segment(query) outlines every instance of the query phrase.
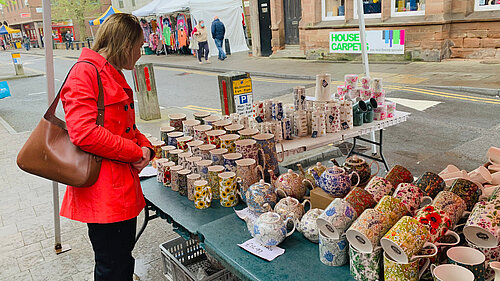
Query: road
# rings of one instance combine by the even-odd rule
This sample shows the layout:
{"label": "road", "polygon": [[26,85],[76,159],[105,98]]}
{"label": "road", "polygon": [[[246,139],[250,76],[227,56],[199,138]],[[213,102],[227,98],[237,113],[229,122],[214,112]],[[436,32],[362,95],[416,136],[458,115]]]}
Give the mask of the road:
{"label": "road", "polygon": [[[460,167],[470,170],[485,162],[485,154],[488,147],[492,145],[500,146],[500,100],[496,97],[467,94],[453,91],[396,85],[387,85],[388,97],[398,102],[398,109],[413,113],[409,121],[387,130],[384,140],[384,152],[391,165],[396,162],[411,168],[419,173],[426,170],[438,171],[450,163],[454,163]],[[155,67],[155,72],[160,106],[165,107],[173,106],[193,108],[198,107],[220,109],[220,105],[216,73],[211,72]],[[8,82],[12,92],[12,98],[0,100],[0,116],[17,132],[28,131],[34,128],[47,106],[46,85],[46,77],[41,77],[12,80]],[[310,85],[312,81],[252,77],[255,99],[273,98],[290,92],[295,85]],[[56,89],[60,87],[67,72],[75,60],[62,57],[55,57],[55,67]],[[24,67],[44,71],[44,58],[39,56],[23,55]],[[9,54],[1,53],[0,63],[10,63]],[[132,85],[131,71],[126,71],[125,75],[130,85]]]}

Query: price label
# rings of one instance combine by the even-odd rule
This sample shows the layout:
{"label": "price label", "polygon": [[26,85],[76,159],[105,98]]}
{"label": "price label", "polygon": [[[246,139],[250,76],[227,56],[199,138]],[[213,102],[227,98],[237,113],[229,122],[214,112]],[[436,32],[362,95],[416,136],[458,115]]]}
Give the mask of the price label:
{"label": "price label", "polygon": [[277,257],[281,255],[285,252],[285,250],[276,246],[270,247],[266,247],[257,242],[255,238],[253,238],[243,243],[237,245],[249,252],[259,257],[268,261],[272,261],[273,260]]}

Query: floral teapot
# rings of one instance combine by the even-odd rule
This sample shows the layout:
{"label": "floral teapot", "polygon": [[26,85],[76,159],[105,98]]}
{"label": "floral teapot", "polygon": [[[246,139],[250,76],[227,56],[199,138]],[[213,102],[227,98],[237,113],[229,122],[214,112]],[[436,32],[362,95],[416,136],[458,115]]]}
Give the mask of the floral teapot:
{"label": "floral teapot", "polygon": [[287,173],[281,174],[278,178],[274,177],[272,178],[272,182],[275,188],[282,190],[289,196],[293,197],[299,200],[302,200],[305,194],[308,187],[312,188],[312,182],[304,178],[303,176],[293,172],[290,168]]}
{"label": "floral teapot", "polygon": [[[355,155],[351,157],[346,159],[343,165],[344,170],[345,169],[347,173],[351,174],[351,173],[355,172],[358,174],[355,176],[355,180],[359,175],[359,184],[364,185],[362,184],[366,184],[369,181],[372,174],[371,171],[371,166],[375,163],[377,166],[377,170],[376,175],[378,173],[380,168],[377,162],[373,161],[369,165],[366,160]],[[336,163],[335,161],[334,164]]]}
{"label": "floral teapot", "polygon": [[[287,237],[293,234],[295,230],[295,221],[291,218],[283,220],[280,215],[274,212],[266,212],[257,219],[254,224],[253,235],[258,242],[262,245],[268,247],[276,246],[280,243]],[[287,226],[288,221],[292,223],[293,227],[291,231],[287,231]]]}
{"label": "floral teapot", "polygon": [[285,219],[290,218],[294,219],[297,224],[303,216],[305,212],[305,206],[307,202],[311,206],[310,200],[305,200],[301,204],[296,198],[288,196],[288,197],[283,198],[276,204],[274,208],[274,212],[280,214],[281,218],[285,220]]}
{"label": "floral teapot", "polygon": [[253,213],[261,214],[272,210],[278,200],[278,193],[280,190],[283,194],[284,192],[283,190],[274,188],[271,184],[265,182],[261,179],[260,181],[250,186],[246,192],[246,198],[248,207]]}
{"label": "floral teapot", "polygon": [[317,174],[321,175],[321,174],[328,168],[320,163],[322,162],[317,162],[316,165],[311,167],[307,169],[307,172],[305,172],[301,164],[297,164],[297,166],[301,174],[305,179],[309,180],[313,187],[317,187],[317,185],[314,177],[312,173],[313,170],[315,170]]}
{"label": "floral teapot", "polygon": [[[340,167],[335,166],[326,169],[320,176],[315,170],[312,170],[312,173],[319,187],[320,187],[327,193],[333,196],[338,197],[342,197],[346,195],[350,191],[352,182],[351,179],[352,175],[357,175],[357,172],[353,172],[352,174],[347,173],[344,169]],[[359,182],[359,176],[358,180],[355,186],[357,186]]]}

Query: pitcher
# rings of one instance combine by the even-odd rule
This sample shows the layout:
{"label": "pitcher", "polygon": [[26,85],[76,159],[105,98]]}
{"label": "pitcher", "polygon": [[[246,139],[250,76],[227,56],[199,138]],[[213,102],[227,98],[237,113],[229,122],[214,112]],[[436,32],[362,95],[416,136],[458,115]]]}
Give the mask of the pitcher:
{"label": "pitcher", "polygon": [[261,179],[264,179],[264,173],[261,165],[257,165],[257,164],[255,159],[245,158],[247,159],[241,159],[236,161],[237,168],[236,171],[237,177],[237,181],[240,186],[240,191],[241,199],[246,203],[246,192],[251,185],[257,182]]}
{"label": "pitcher", "polygon": [[264,152],[262,159],[259,159],[259,164],[263,165],[266,181],[271,181],[271,176],[268,171],[271,170],[274,172],[274,176],[279,176],[279,170],[278,163],[284,161],[284,148],[282,143],[280,142],[282,154],[282,158],[278,159],[276,148],[276,143],[274,135],[268,133],[264,133],[253,136],[253,139],[257,141],[258,147],[262,149]]}

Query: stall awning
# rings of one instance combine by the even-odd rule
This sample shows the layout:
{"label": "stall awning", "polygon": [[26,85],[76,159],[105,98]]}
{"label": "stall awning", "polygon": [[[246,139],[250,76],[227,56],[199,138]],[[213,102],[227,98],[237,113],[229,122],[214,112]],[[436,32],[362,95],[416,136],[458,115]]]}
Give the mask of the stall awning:
{"label": "stall awning", "polygon": [[1,25],[0,28],[0,35],[15,33],[18,33],[22,31],[19,30],[10,28],[10,27],[3,25]]}
{"label": "stall awning", "polygon": [[110,6],[103,15],[102,14],[99,18],[89,21],[90,26],[95,25],[99,25],[103,23],[110,15],[117,13],[122,13],[122,12],[118,10],[111,6]]}
{"label": "stall awning", "polygon": [[141,17],[150,16],[156,16],[182,11],[189,10],[189,0],[155,0],[141,8],[132,12],[133,15]]}

